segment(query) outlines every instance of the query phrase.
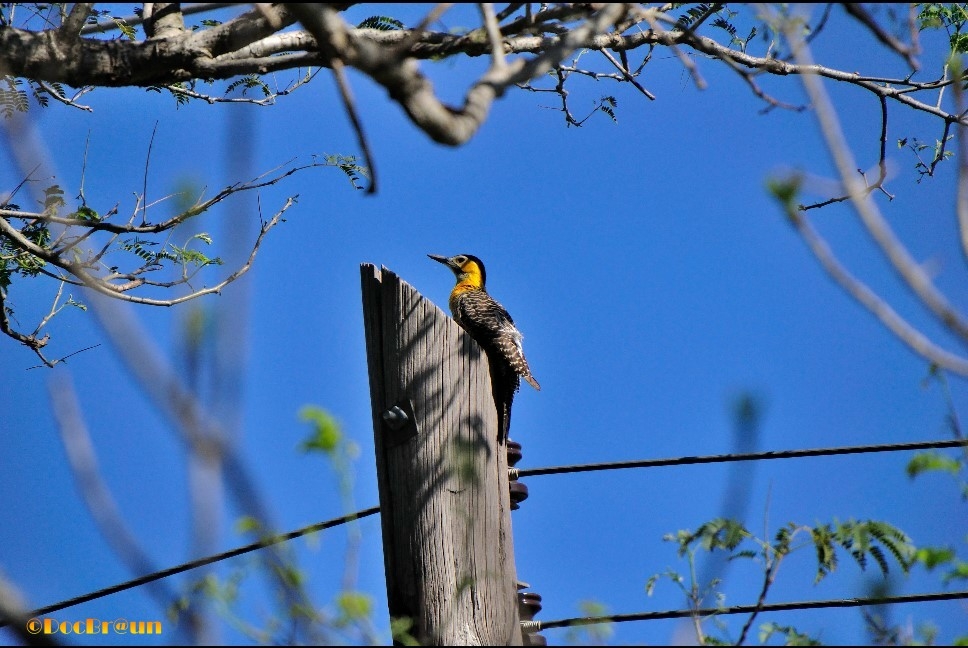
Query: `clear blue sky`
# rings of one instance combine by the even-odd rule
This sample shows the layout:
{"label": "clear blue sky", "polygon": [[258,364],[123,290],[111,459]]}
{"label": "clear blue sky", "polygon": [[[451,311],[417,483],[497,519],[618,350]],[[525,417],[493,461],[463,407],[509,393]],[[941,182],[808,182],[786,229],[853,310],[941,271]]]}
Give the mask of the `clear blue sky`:
{"label": "clear blue sky", "polygon": [[[308,170],[260,193],[262,209],[271,215],[290,194],[300,199],[266,241],[246,282],[194,304],[215,311],[247,289],[247,316],[227,325],[244,361],[239,451],[282,531],[344,514],[334,473],[322,458],[297,451],[309,428],[296,415],[306,403],[329,409],[359,446],[353,497],[357,509],[378,504],[360,295],[359,264],[384,264],[444,309],[453,278],[425,254],[475,253],[487,263],[489,289],[511,312],[525,336],[525,349],[542,392],[525,387],[516,399],[512,437],[522,443],[526,467],[731,452],[732,402],[751,391],[765,404],[758,449],[771,450],[948,439],[945,401],[924,360],[912,353],[831,282],[765,191],[766,178],[792,168],[833,176],[811,111],[758,113],[763,106],[736,75],[709,61],[697,61],[710,88],[699,92],[672,53],[659,49],[641,80],[658,98],[651,103],[632,88],[574,78],[571,99],[580,116],[604,93],[618,97],[617,125],[601,113],[581,128],[567,128],[553,96],[514,91],[498,102],[477,137],[457,150],[431,143],[366,77],[350,75],[381,182],[375,198],[353,190],[339,170]],[[964,545],[968,520],[954,480],[941,475],[906,478],[907,453],[856,456],[529,478],[530,498],[512,515],[518,575],[545,598],[539,621],[580,615],[582,600],[601,602],[613,614],[683,608],[683,598],[668,580],[647,598],[644,583],[654,573],[688,569],[663,534],[696,527],[721,513],[729,471],[736,471],[752,493],[745,522],[752,531],[856,517],[885,520],[907,531],[918,544]],[[133,532],[159,567],[193,558],[185,454],[164,420],[137,389],[91,314],[71,310],[50,324],[54,356],[102,342],[53,371],[33,369],[37,358],[8,339],[0,340],[0,568],[37,607],[129,579],[82,506],[47,400],[48,380],[67,371],[74,380],[105,478]],[[176,109],[172,98],[138,89],[100,90],[84,97],[93,114],[57,106],[29,111],[68,197],[78,194],[82,157],[89,138],[85,194],[95,209],[130,211],[143,182],[146,150],[156,123],[147,194],[157,200],[188,181],[213,191],[238,179],[228,169],[251,142],[250,174],[317,154],[359,152],[332,80],[325,71],[313,83],[271,107],[194,104]],[[900,137],[939,138],[941,125],[892,104],[888,138],[895,201],[877,198],[888,219],[956,305],[968,310],[954,216],[953,164],[940,165],[938,177],[917,184],[912,154],[893,145]],[[954,350],[961,350],[909,297],[845,204],[810,213],[843,260],[908,318]],[[837,572],[813,587],[813,553],[808,547],[782,567],[769,602],[862,596],[877,574],[844,556]],[[869,36],[860,37],[840,9],[814,46],[829,67],[903,76],[902,64]],[[330,605],[343,577],[345,531],[325,532],[317,543],[291,542],[317,604]],[[873,96],[828,85],[860,165],[876,165],[881,111]],[[760,617],[816,634],[826,643],[864,642],[863,624],[858,610],[822,610]],[[379,518],[362,520],[358,588],[374,597],[376,624],[389,640]],[[163,616],[144,591],[132,591],[56,613],[57,619],[159,619]],[[943,642],[967,631],[965,603],[894,606],[893,622],[936,622]],[[166,354],[175,359],[188,307],[133,310]],[[421,63],[445,98],[456,101],[486,59]],[[10,296],[24,327],[48,310],[55,286],[17,285]],[[673,642],[677,621],[618,624],[615,643]],[[759,589],[758,570],[735,563],[726,575],[727,605],[754,603]],[[198,225],[221,242],[232,228],[254,228],[242,202],[218,208]],[[241,611],[257,623],[268,606],[261,577],[252,576]],[[895,579],[897,594],[939,591],[937,574]],[[763,79],[767,88],[793,103],[804,100],[798,78]],[[218,550],[247,542],[231,528],[238,511],[230,505],[218,536]],[[21,180],[5,145],[0,148],[0,192]],[[953,378],[951,393],[960,416],[968,416],[966,384]],[[472,25],[475,17],[456,10],[443,18],[446,28]],[[937,69],[938,42],[926,40],[925,68]],[[352,8],[351,22],[392,9]],[[421,12],[394,7],[391,13],[410,25]],[[564,642],[565,630],[545,631],[551,644]],[[177,589],[199,574],[194,572],[170,579]],[[734,639],[745,617],[727,619]],[[223,578],[245,559],[219,566]],[[224,624],[223,641],[243,641]]]}

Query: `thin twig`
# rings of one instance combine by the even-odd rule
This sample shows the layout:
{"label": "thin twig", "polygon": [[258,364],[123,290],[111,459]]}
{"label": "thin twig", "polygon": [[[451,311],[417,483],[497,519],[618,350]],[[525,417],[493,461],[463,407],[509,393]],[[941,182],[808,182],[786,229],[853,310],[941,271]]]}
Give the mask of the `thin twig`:
{"label": "thin twig", "polygon": [[783,558],[782,554],[777,553],[767,542],[764,548],[764,553],[767,558],[768,564],[764,577],[762,586],[753,610],[744,624],[739,637],[735,645],[743,645],[755,619],[762,610],[769,590],[775,580],[777,571]]}
{"label": "thin twig", "polygon": [[[41,338],[37,338],[31,335],[27,335],[19,332],[10,325],[6,303],[7,294],[5,289],[0,288],[0,332],[16,340],[34,351],[46,366],[53,366],[49,360],[41,353],[40,349],[47,345],[49,341],[49,333]],[[0,220],[0,224],[4,221]]]}
{"label": "thin twig", "polygon": [[864,8],[858,3],[846,3],[841,3],[847,13],[862,24],[881,42],[904,59],[914,72],[921,67],[912,52],[912,48],[902,43],[882,28]]}
{"label": "thin twig", "polygon": [[625,80],[632,84],[637,89],[650,100],[654,100],[656,99],[655,95],[643,87],[634,77],[627,67],[618,62],[608,50],[603,49],[601,52],[609,62],[613,64],[620,72]]}
{"label": "thin twig", "polygon": [[[242,266],[216,285],[198,290],[180,297],[163,300],[124,294],[132,287],[107,283],[104,279],[88,272],[83,263],[70,261],[50,251],[35,244],[27,239],[4,219],[0,219],[0,232],[13,240],[19,247],[32,254],[67,271],[84,282],[85,286],[97,292],[128,302],[157,306],[172,306],[207,294],[218,293],[226,286],[246,273],[251,267],[265,236],[270,229],[279,223],[283,213],[294,204],[295,200],[291,196],[271,220],[264,224],[254,244],[247,260]],[[20,341],[31,346],[47,344],[25,338]],[[0,328],[4,332],[9,334],[6,328]]]}
{"label": "thin twig", "polygon": [[[670,42],[669,46],[680,62],[688,71],[696,86],[700,90],[706,89],[708,85],[699,72],[696,66],[679,48],[675,42]],[[661,37],[666,36],[668,40],[668,34],[658,23],[655,17],[651,14],[646,14],[645,18],[654,32]],[[686,40],[698,38],[693,34],[684,32],[680,32]]]}
{"label": "thin twig", "polygon": [[333,71],[344,107],[351,122],[367,167],[370,172],[370,181],[365,193],[372,195],[377,192],[377,173],[375,163],[356,107],[354,98],[344,71],[343,63],[338,58],[331,61]]}
{"label": "thin twig", "polygon": [[[16,210],[0,209],[0,216],[27,219],[34,219],[60,225],[81,227],[120,234],[154,234],[168,231],[180,224],[205,212],[235,193],[250,191],[274,185],[286,178],[303,170],[321,167],[332,166],[324,162],[314,162],[292,167],[277,175],[270,176],[294,161],[290,161],[268,171],[251,180],[230,185],[222,189],[213,197],[204,201],[199,200],[188,209],[164,221],[139,225],[131,224],[138,211],[142,210],[143,197],[139,195],[137,204],[127,224],[119,224],[111,222],[106,218],[117,211],[116,207],[98,221],[93,221],[76,218],[64,218],[37,212],[25,212]],[[170,194],[151,203],[148,208],[177,195]]]}
{"label": "thin twig", "polygon": [[36,365],[28,368],[25,370],[30,370],[47,367],[48,368],[52,368],[58,364],[62,363],[66,363],[67,359],[84,352],[100,347],[100,343],[85,347],[72,352],[56,360],[50,362],[46,362],[42,365]]}
{"label": "thin twig", "polygon": [[79,104],[74,100],[64,96],[54,87],[50,84],[41,80],[37,80],[38,85],[49,95],[59,102],[71,107],[83,110],[89,112],[93,112],[92,106]]}
{"label": "thin twig", "polygon": [[145,200],[145,204],[142,213],[142,225],[144,226],[147,222],[147,187],[151,154],[158,126],[158,121],[156,120],[149,140],[149,144],[145,160],[143,180],[143,187],[142,196]]}
{"label": "thin twig", "polygon": [[[946,155],[947,144],[950,138],[949,133],[953,121],[945,120],[942,136],[940,140],[940,144],[926,172],[926,175],[933,176],[936,168],[939,163],[945,159]],[[957,122],[960,128],[964,127],[963,122]]]}
{"label": "thin twig", "polygon": [[[879,97],[881,110],[881,131],[879,141],[878,179],[872,184],[867,185],[864,190],[865,197],[877,190],[881,191],[887,196],[889,200],[893,200],[894,196],[886,191],[883,186],[887,175],[886,150],[888,111],[887,100],[883,97]],[[822,201],[808,205],[800,205],[799,210],[806,211],[824,207],[828,205],[849,200],[852,196],[848,193]]]}
{"label": "thin twig", "polygon": [[65,307],[66,303],[62,305],[58,308],[57,304],[60,299],[64,288],[65,282],[61,281],[59,285],[51,306],[51,308],[47,315],[42,319],[30,336],[35,337],[45,325]]}

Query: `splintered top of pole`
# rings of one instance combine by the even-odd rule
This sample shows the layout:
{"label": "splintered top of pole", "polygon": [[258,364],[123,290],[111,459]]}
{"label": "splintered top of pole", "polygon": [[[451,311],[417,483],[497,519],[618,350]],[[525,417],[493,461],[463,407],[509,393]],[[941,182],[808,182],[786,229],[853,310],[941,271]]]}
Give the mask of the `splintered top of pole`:
{"label": "splintered top of pole", "polygon": [[448,315],[389,270],[366,264],[361,266],[364,315],[390,618],[408,617],[412,622],[409,634],[428,645],[520,645],[522,641],[517,606],[506,452],[496,444],[496,417],[486,359],[479,346]]}

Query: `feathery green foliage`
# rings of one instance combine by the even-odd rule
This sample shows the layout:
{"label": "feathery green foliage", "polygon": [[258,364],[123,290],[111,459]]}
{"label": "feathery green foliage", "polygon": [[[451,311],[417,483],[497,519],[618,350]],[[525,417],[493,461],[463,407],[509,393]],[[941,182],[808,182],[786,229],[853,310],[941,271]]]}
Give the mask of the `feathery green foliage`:
{"label": "feathery green foliage", "polygon": [[711,8],[709,4],[701,3],[693,7],[688,8],[685,14],[680,15],[676,23],[676,29],[686,29],[697,20],[708,13]]}
{"label": "feathery green foliage", "polygon": [[361,176],[369,179],[369,172],[367,168],[359,164],[357,156],[350,156],[338,154],[332,155],[323,153],[323,157],[326,165],[337,167],[346,175],[354,189],[363,189],[364,187],[360,184]]}
{"label": "feathery green foliage", "polygon": [[[699,526],[695,531],[683,530],[664,536],[664,540],[676,543],[678,556],[687,558],[689,570],[688,579],[673,569],[651,576],[646,583],[646,591],[650,596],[661,577],[671,580],[683,591],[692,609],[698,610],[708,606],[704,601],[711,596],[715,599],[717,607],[723,607],[723,596],[718,590],[720,582],[716,579],[708,583],[698,583],[695,562],[699,551],[727,551],[730,559],[748,559],[758,562],[763,570],[763,584],[760,602],[764,602],[781,564],[787,556],[806,546],[814,546],[817,565],[816,583],[837,569],[839,553],[845,551],[865,570],[869,560],[873,560],[885,576],[889,573],[891,558],[906,573],[915,561],[915,547],[904,532],[885,522],[870,520],[841,522],[835,519],[832,523],[804,526],[791,522],[779,528],[770,542],[755,537],[743,524],[735,520],[717,518]],[[788,645],[815,645],[816,640],[788,626],[767,624],[760,627],[761,642],[775,635],[782,635]],[[730,639],[706,635],[697,618],[696,627],[699,643],[734,643]],[[810,542],[795,542],[803,534],[809,535]],[[753,613],[747,623],[748,628],[758,613]]]}
{"label": "feathery green foliage", "polygon": [[618,102],[614,96],[603,96],[600,100],[599,109],[610,117],[614,123],[617,123],[617,118],[614,110],[617,106]]}
{"label": "feathery green foliage", "polygon": [[760,626],[759,639],[761,643],[765,643],[775,635],[783,635],[783,646],[811,646],[822,645],[822,643],[806,634],[798,631],[793,626],[782,626],[774,622],[769,622]]}
{"label": "feathery green foliage", "polygon": [[920,31],[935,29],[940,29],[947,32],[952,55],[968,53],[968,33],[964,30],[968,22],[968,8],[965,4],[953,3],[926,3],[921,5],[918,15],[918,26]]}
{"label": "feathery green foliage", "polygon": [[11,118],[15,112],[26,112],[29,106],[29,102],[27,92],[20,87],[23,85],[23,79],[13,77],[5,74],[0,80],[0,113],[6,118]]}
{"label": "feathery green foliage", "polygon": [[269,97],[272,93],[269,87],[258,75],[250,74],[239,78],[228,85],[225,90],[226,96],[238,88],[242,88],[242,94],[244,97],[249,89],[256,88],[261,92],[264,97]]}
{"label": "feathery green foliage", "polygon": [[376,29],[382,31],[388,31],[404,29],[404,23],[394,18],[386,16],[370,16],[359,23],[356,28],[365,29],[363,28]]}

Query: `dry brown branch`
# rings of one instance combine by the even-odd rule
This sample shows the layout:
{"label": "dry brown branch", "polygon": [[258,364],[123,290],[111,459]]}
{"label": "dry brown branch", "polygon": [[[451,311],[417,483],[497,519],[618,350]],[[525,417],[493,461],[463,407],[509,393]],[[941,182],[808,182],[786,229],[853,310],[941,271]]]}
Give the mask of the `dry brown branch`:
{"label": "dry brown branch", "polygon": [[[436,97],[432,85],[420,72],[412,59],[390,60],[370,41],[359,37],[358,30],[351,29],[336,12],[326,6],[290,5],[289,9],[314,36],[324,55],[336,58],[366,73],[387,89],[391,97],[401,105],[414,123],[436,141],[451,145],[463,144],[473,136],[486,118],[492,102],[512,85],[525,82],[549,70],[591,36],[605,31],[625,15],[626,5],[606,5],[577,27],[559,37],[541,53],[527,61],[519,59],[505,66],[493,63],[487,72],[469,88],[462,107],[456,108],[445,105]],[[483,42],[488,49],[490,43],[485,34]]]}
{"label": "dry brown branch", "polygon": [[[762,91],[749,72],[783,76],[813,73],[857,86],[874,94],[944,119],[963,119],[914,96],[947,85],[953,81],[916,82],[908,78],[887,79],[813,65],[806,67],[767,55],[758,57],[696,33],[703,20],[714,14],[717,4],[686,29],[676,28],[676,20],[667,14],[669,7],[651,8],[627,5],[627,16],[615,22],[594,22],[616,8],[607,6],[596,11],[597,5],[565,4],[530,12],[499,27],[504,54],[508,57],[532,54],[537,65],[520,64],[521,59],[508,59],[512,76],[491,74],[470,88],[463,107],[451,110],[440,104],[427,80],[407,61],[461,55],[473,56],[493,54],[494,32],[486,26],[463,35],[425,30],[449,5],[437,5],[415,30],[385,30],[353,28],[339,18],[339,5],[324,10],[308,5],[294,5],[306,20],[319,22],[315,28],[323,46],[305,30],[280,31],[294,23],[295,15],[278,5],[270,12],[259,6],[217,26],[169,36],[164,42],[84,39],[70,46],[54,32],[30,32],[12,27],[0,27],[0,62],[14,74],[48,82],[66,82],[76,87],[128,85],[167,87],[176,94],[206,101],[244,101],[270,104],[275,97],[227,99],[176,84],[201,79],[222,79],[310,66],[329,67],[335,45],[342,63],[379,77],[419,127],[438,140],[464,142],[476,129],[475,123],[486,117],[488,104],[511,84],[520,85],[558,64],[567,53],[558,50],[589,49],[621,53],[642,47],[671,47],[701,87],[702,79],[687,50],[727,64],[736,71],[747,70],[742,78],[756,94],[773,105],[792,107]],[[515,11],[516,4],[501,11],[501,21]],[[584,21],[570,30],[566,25],[572,21]],[[876,24],[863,27],[877,35]],[[198,10],[209,10],[223,5],[206,5]],[[913,56],[915,43],[905,49]],[[652,28],[632,30],[642,24]],[[489,93],[479,86],[491,85]]]}

